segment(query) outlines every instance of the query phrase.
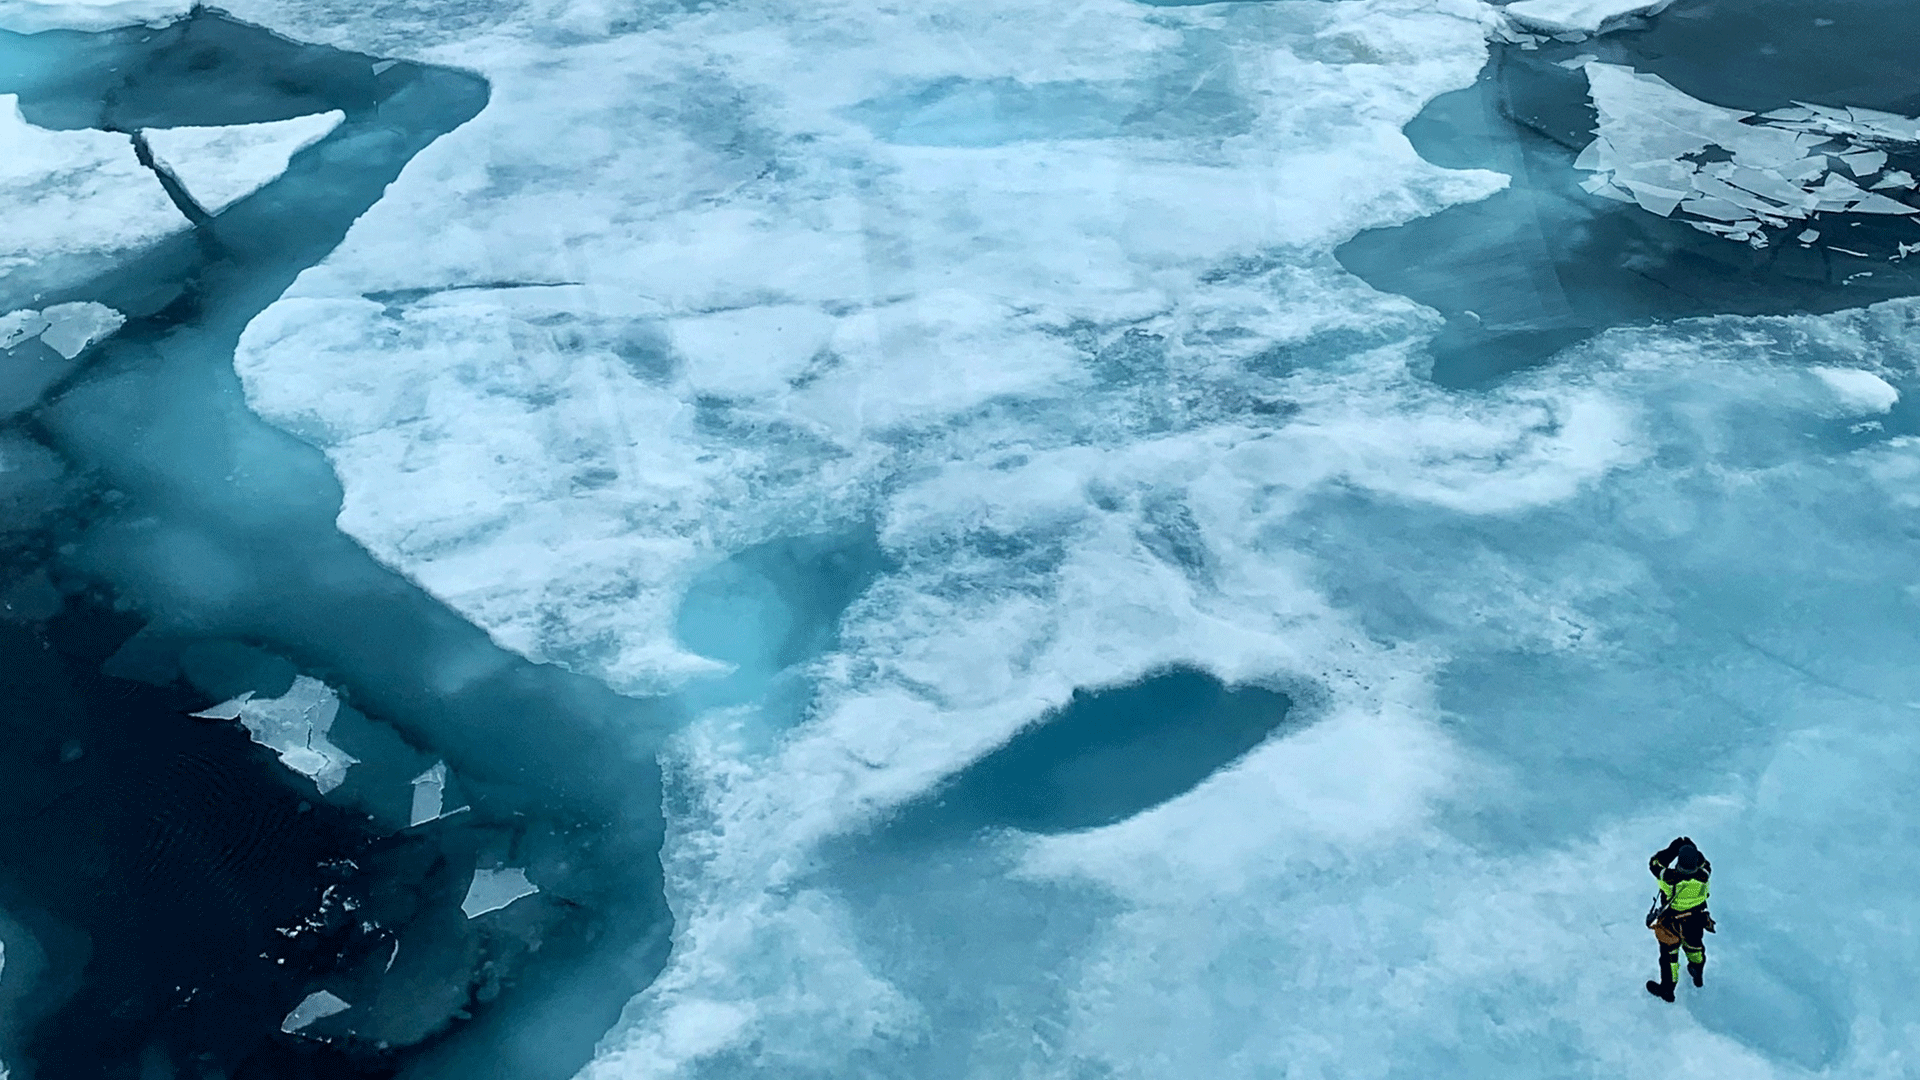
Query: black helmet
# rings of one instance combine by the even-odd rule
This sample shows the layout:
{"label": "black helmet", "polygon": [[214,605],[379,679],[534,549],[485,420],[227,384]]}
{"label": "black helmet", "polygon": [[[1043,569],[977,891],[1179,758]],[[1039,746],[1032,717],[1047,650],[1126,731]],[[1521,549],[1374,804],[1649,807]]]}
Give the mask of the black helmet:
{"label": "black helmet", "polygon": [[1697,847],[1688,843],[1676,852],[1675,863],[1676,868],[1684,872],[1691,872],[1700,868],[1705,862],[1704,856]]}

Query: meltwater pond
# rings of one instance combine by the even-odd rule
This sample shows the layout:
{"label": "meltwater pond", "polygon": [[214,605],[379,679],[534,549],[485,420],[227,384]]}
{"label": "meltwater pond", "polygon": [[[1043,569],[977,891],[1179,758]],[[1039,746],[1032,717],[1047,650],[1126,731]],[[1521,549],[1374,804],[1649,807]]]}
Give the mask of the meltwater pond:
{"label": "meltwater pond", "polygon": [[[1425,158],[1452,168],[1492,168],[1513,178],[1508,191],[1396,227],[1365,232],[1339,250],[1341,263],[1370,282],[1439,309],[1449,321],[1433,347],[1435,379],[1449,386],[1471,385],[1533,363],[1608,327],[1703,315],[1829,312],[1920,292],[1920,201],[1911,178],[1920,167],[1920,127],[1876,129],[1874,115],[1894,121],[1920,113],[1920,100],[1892,45],[1920,36],[1920,15],[1910,4],[1777,0],[1756,4],[1681,0],[1650,20],[1630,21],[1606,34],[1566,41],[1539,35],[1494,47],[1487,68],[1473,87],[1440,96],[1405,130]],[[1673,156],[1672,202],[1595,192],[1595,132],[1602,141],[1682,140],[1653,154]],[[1742,173],[1750,157],[1715,145],[1782,131],[1765,119],[1788,109],[1783,138],[1801,149]],[[1717,200],[1706,217],[1673,212],[1682,195],[1702,195],[1718,189],[1763,208],[1754,233],[1742,230],[1736,208]],[[1801,124],[1802,105],[1838,108],[1838,124]],[[1761,197],[1720,183],[1721,168],[1761,188]],[[1863,198],[1819,202],[1807,192],[1843,189]],[[1730,111],[1717,130],[1702,126],[1715,105]],[[1797,173],[1804,189],[1773,178],[1774,168]],[[1846,108],[1875,110],[1856,125]],[[1617,101],[1625,89],[1645,103]]]}
{"label": "meltwater pond", "polygon": [[[245,323],[330,248],[416,152],[482,108],[487,86],[469,74],[295,44],[257,28],[204,12],[162,28],[0,37],[0,86],[43,131],[117,131],[138,179],[177,204],[179,219],[113,255],[56,261],[23,301],[48,311],[81,301],[115,311],[106,343],[56,350],[53,336],[9,338],[6,359],[42,373],[0,431],[0,647],[5,654],[0,937],[7,947],[0,1055],[13,1076],[203,1077],[569,1075],[660,961],[667,921],[659,886],[658,710],[508,654],[338,533],[339,488],[314,451],[262,423],[244,407],[230,357]],[[319,142],[294,152],[279,175],[215,214],[192,195],[215,152],[243,171],[258,127],[334,111]],[[473,907],[480,883],[516,875],[537,887]],[[103,188],[102,197],[141,200],[140,189]],[[308,762],[323,744],[335,758],[329,771]],[[145,142],[177,157],[156,163]]]}

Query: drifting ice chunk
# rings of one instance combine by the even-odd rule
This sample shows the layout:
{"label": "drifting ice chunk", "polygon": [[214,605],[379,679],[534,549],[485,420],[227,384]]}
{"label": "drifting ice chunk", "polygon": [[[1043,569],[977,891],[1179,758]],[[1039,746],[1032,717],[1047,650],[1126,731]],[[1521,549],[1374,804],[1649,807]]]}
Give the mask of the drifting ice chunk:
{"label": "drifting ice chunk", "polygon": [[1912,175],[1902,170],[1895,170],[1887,173],[1878,181],[1871,186],[1871,190],[1910,189],[1915,186],[1915,181]]}
{"label": "drifting ice chunk", "polygon": [[292,156],[330,134],[344,120],[344,112],[334,111],[267,123],[216,127],[186,127],[148,130],[144,134],[156,160],[165,165],[204,209],[215,214],[283,174]]}
{"label": "drifting ice chunk", "polygon": [[125,316],[110,307],[94,302],[77,302],[51,306],[40,313],[48,327],[39,335],[41,340],[64,359],[72,360],[92,344],[114,333],[125,323]]}
{"label": "drifting ice chunk", "polygon": [[1872,372],[1854,368],[1816,367],[1811,370],[1830,388],[1846,407],[1861,413],[1887,413],[1899,402],[1900,394],[1897,389]]}
{"label": "drifting ice chunk", "polygon": [[1798,238],[1800,242],[1810,244],[1817,240],[1821,234],[1817,229],[1807,229],[1799,234]]}
{"label": "drifting ice chunk", "polygon": [[256,699],[251,691],[232,700],[191,715],[204,719],[239,720],[249,731],[253,741],[276,751],[282,763],[294,771],[313,779],[322,795],[342,784],[347,769],[358,761],[326,739],[339,708],[338,698],[328,686],[310,677],[299,676],[285,696],[275,699]]}
{"label": "drifting ice chunk", "polygon": [[450,812],[444,809],[444,799],[448,776],[448,769],[444,762],[440,762],[411,781],[414,788],[409,827],[418,826],[469,809],[465,805]]}
{"label": "drifting ice chunk", "polygon": [[1856,177],[1864,177],[1877,172],[1884,167],[1888,159],[1885,152],[1878,150],[1869,150],[1841,155],[1839,158]]}
{"label": "drifting ice chunk", "polygon": [[527,879],[524,868],[507,868],[498,870],[477,869],[462,907],[463,913],[470,919],[506,907],[519,899],[538,893],[540,889]]}
{"label": "drifting ice chunk", "polygon": [[308,995],[286,1016],[281,1026],[282,1032],[291,1034],[299,1031],[319,1020],[345,1011],[351,1008],[349,1003],[328,991],[321,990]]}

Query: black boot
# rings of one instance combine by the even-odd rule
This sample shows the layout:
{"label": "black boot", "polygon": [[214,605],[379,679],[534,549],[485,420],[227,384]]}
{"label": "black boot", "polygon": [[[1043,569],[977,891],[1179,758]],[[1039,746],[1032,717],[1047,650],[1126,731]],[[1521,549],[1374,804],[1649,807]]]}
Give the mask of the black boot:
{"label": "black boot", "polygon": [[1687,970],[1695,987],[1703,987],[1704,962],[1700,963],[1688,963]]}
{"label": "black boot", "polygon": [[1645,984],[1647,992],[1667,1002],[1671,1003],[1675,1001],[1675,996],[1673,984],[1649,980]]}

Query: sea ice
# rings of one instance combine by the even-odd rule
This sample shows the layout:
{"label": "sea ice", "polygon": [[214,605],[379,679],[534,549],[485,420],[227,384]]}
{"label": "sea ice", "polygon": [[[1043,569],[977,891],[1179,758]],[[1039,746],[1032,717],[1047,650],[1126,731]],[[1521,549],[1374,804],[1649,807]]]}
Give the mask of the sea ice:
{"label": "sea ice", "polygon": [[1875,373],[1857,368],[1818,366],[1811,370],[1830,388],[1846,407],[1859,413],[1888,413],[1899,401],[1901,396],[1899,390]]}
{"label": "sea ice", "polygon": [[[1804,105],[1759,116],[1693,99],[1656,76],[1593,60],[1584,66],[1599,121],[1594,140],[1577,156],[1574,167],[1597,174],[1581,184],[1587,191],[1618,199],[1624,195],[1654,214],[1679,217],[1700,230],[1761,247],[1768,243],[1765,228],[1779,229],[1822,213],[1920,215],[1920,208],[1862,188],[1829,164],[1834,161],[1865,182],[1886,167],[1887,154],[1859,140],[1890,137],[1915,121],[1880,113],[1863,118],[1851,112]],[[1895,190],[1904,187],[1892,176],[1875,180],[1876,189]],[[1732,160],[1711,161],[1702,155],[1713,150]],[[1844,143],[1845,150],[1824,149],[1832,139]]]}
{"label": "sea ice", "polygon": [[1673,0],[1518,0],[1501,9],[1511,18],[1525,25],[1551,33],[1579,32],[1592,33],[1600,31],[1608,22],[1632,15],[1653,15],[1665,9]]}
{"label": "sea ice", "polygon": [[323,683],[308,676],[299,676],[284,696],[269,699],[257,698],[251,690],[231,700],[190,715],[207,719],[238,720],[248,729],[253,741],[275,751],[285,766],[313,780],[322,795],[343,783],[347,769],[358,761],[326,739],[339,709],[339,698]]}
{"label": "sea ice", "polygon": [[97,31],[138,24],[158,24],[185,15],[193,4],[180,0],[5,0],[0,6],[0,30],[23,34],[30,34],[53,30],[74,30]]}
{"label": "sea ice", "polygon": [[467,895],[462,904],[462,910],[468,919],[505,908],[517,900],[540,892],[539,887],[529,881],[523,868],[506,868],[502,869],[476,869]]}
{"label": "sea ice", "polygon": [[216,214],[284,172],[292,155],[326,137],[344,120],[344,113],[336,110],[284,120],[246,125],[146,129],[143,134],[156,159],[172,172],[202,208]]}
{"label": "sea ice", "polygon": [[20,309],[0,316],[0,351],[13,349],[28,339],[37,338],[66,360],[74,359],[89,346],[115,332],[125,321],[125,317],[113,309],[94,302],[74,302],[50,306],[44,310]]}
{"label": "sea ice", "polygon": [[128,135],[91,130],[53,131],[30,125],[21,114],[17,95],[0,95],[0,283],[0,305],[30,303],[37,294],[71,285],[105,268],[117,259],[187,225],[151,172],[139,163]]}
{"label": "sea ice", "polygon": [[448,812],[445,808],[444,802],[449,773],[445,762],[439,762],[411,781],[413,788],[410,812],[409,827],[422,825],[468,808],[464,806]]}
{"label": "sea ice", "polygon": [[318,1020],[346,1011],[352,1007],[349,1003],[327,990],[319,990],[308,995],[286,1016],[281,1025],[281,1031],[289,1034],[299,1032]]}

